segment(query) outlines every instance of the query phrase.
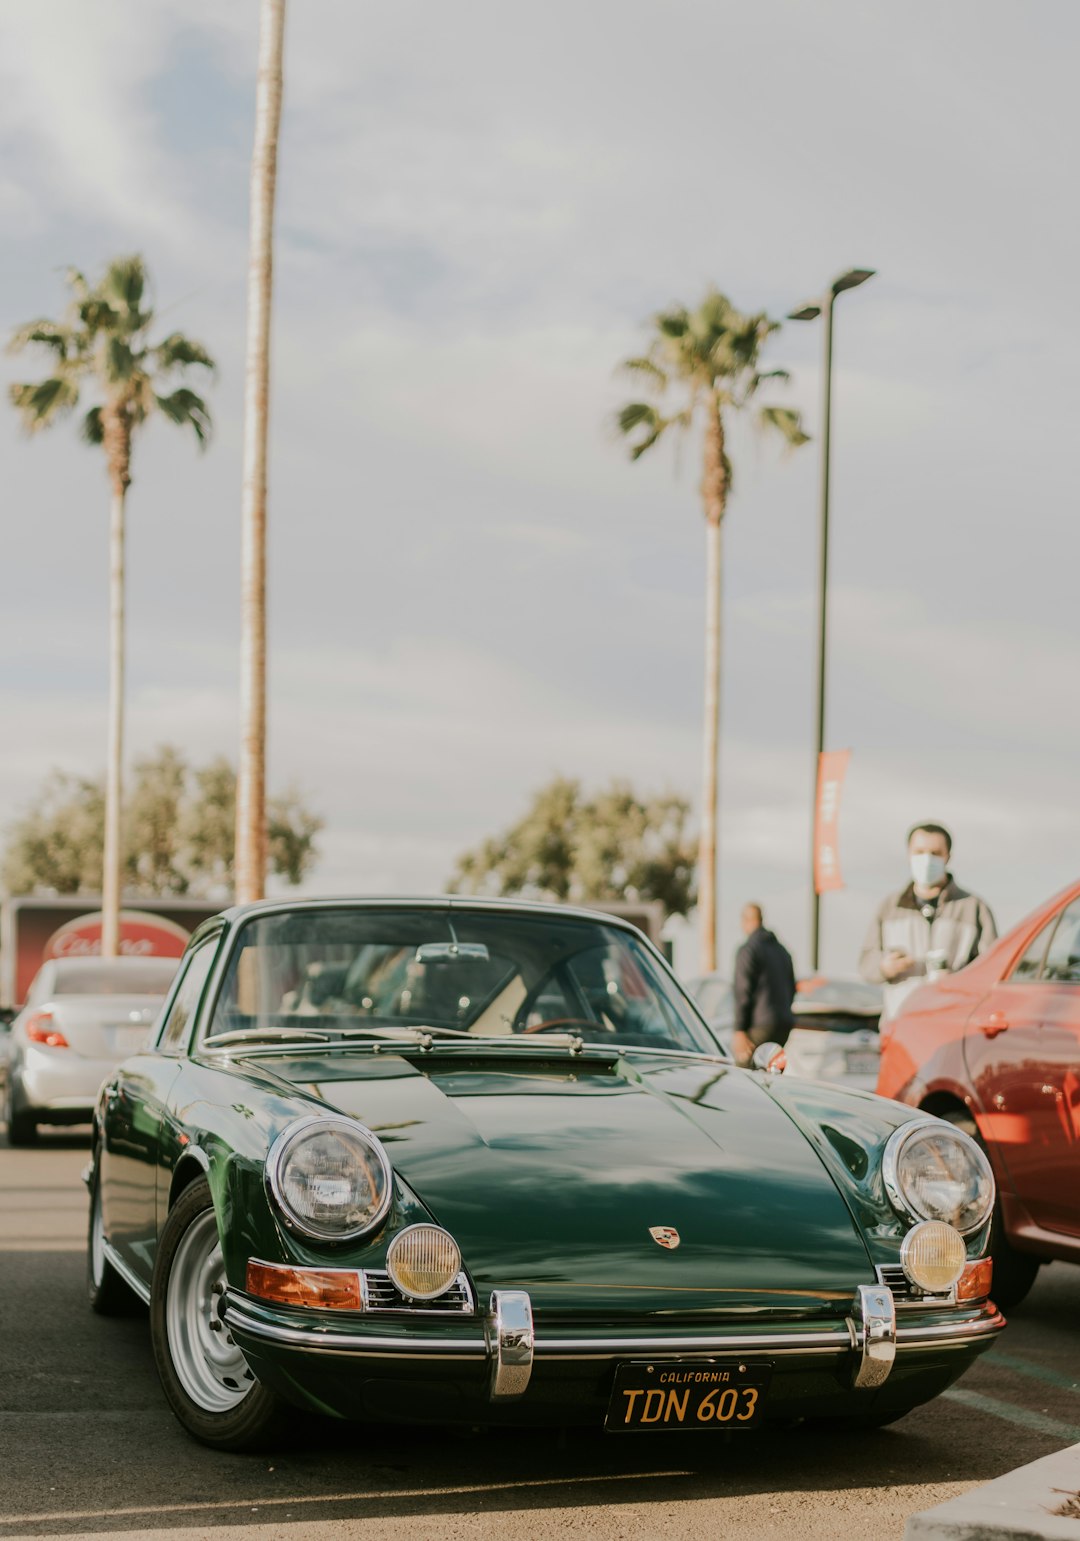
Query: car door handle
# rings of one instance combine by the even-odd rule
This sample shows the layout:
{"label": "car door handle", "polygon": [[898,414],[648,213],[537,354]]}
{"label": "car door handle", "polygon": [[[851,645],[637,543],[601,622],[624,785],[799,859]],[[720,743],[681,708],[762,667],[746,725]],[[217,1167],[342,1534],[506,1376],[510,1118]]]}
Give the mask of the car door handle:
{"label": "car door handle", "polygon": [[999,1012],[993,1012],[980,1026],[980,1031],[988,1038],[993,1038],[1008,1029],[1010,1024],[1003,1014]]}

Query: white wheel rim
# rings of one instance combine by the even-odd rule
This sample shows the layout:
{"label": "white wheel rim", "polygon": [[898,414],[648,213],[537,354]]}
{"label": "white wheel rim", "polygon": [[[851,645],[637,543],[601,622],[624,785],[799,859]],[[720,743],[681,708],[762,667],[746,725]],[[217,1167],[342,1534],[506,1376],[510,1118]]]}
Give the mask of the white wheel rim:
{"label": "white wheel rim", "polygon": [[201,1410],[212,1413],[226,1412],[238,1406],[251,1390],[255,1380],[220,1314],[227,1282],[214,1212],[207,1209],[189,1225],[175,1253],[169,1275],[166,1300],[166,1331],[171,1361],[185,1392]]}

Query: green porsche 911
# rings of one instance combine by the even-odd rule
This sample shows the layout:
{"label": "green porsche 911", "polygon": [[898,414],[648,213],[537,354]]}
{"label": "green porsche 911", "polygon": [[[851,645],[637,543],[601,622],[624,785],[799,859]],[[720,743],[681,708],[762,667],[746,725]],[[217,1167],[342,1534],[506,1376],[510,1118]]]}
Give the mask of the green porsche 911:
{"label": "green porsche 911", "polygon": [[133,1292],[149,1304],[153,1349],[166,1396],[186,1430],[209,1445],[236,1450],[272,1443],[290,1407],[372,1421],[603,1425],[611,1432],[744,1431],[776,1419],[834,1418],[869,1427],[893,1421],[951,1384],[1001,1330],[986,1252],[994,1179],[979,1146],[953,1126],[867,1094],[733,1066],[658,953],[627,923],[584,911],[520,903],[448,899],[275,902],[229,910],[195,932],[148,1048],[121,1064],[98,1096],[90,1168],[89,1301],[99,1313],[123,1309]]}

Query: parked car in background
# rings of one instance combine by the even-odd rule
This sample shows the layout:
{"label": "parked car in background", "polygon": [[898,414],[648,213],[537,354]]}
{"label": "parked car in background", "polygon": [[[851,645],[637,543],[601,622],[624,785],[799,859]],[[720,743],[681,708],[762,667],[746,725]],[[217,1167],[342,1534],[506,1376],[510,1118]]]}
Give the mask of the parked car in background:
{"label": "parked car in background", "polygon": [[860,980],[837,977],[817,976],[799,981],[793,1009],[796,1021],[785,1047],[786,1067],[791,1073],[873,1091],[877,1082],[880,1054],[879,1026],[883,1002],[882,988]]}
{"label": "parked car in background", "polygon": [[121,1060],[144,1044],[175,974],[179,959],[153,957],[51,959],[40,968],[30,987],[26,1004],[14,1020],[10,1031],[5,1104],[9,1143],[23,1146],[36,1140],[37,1125],[89,1123],[101,1084]]}
{"label": "parked car in background", "polygon": [[10,1008],[0,1008],[0,1091],[6,1086],[8,1064],[10,1056],[11,1044],[11,1027],[16,1012]]}
{"label": "parked car in background", "polygon": [[945,1119],[979,1139],[994,1169],[999,1192],[992,1242],[995,1298],[1005,1305],[1017,1304],[1029,1290],[1041,1263],[1056,1258],[1080,1263],[1080,885],[1074,885],[1039,908],[972,963],[955,974],[944,973],[912,993],[883,1034],[878,1092]]}
{"label": "parked car in background", "polygon": [[991,1298],[986,1246],[994,1179],[979,1147],[958,1129],[861,1093],[735,1067],[718,1047],[658,952],[625,921],[570,908],[470,899],[273,902],[231,910],[195,932],[152,1042],[114,1070],[97,1101],[89,1170],[89,1304],[104,1314],[143,1298],[163,1393],[185,1429],[210,1446],[234,1450],[289,1439],[290,1406],[374,1422],[606,1426],[608,1430],[737,1431],[811,1415],[867,1428],[891,1422],[948,1387],[1005,1325]]}
{"label": "parked car in background", "polygon": [[[793,1007],[796,1023],[785,1045],[786,1068],[792,1073],[865,1090],[874,1090],[877,1080],[879,1053],[878,1027],[882,1008],[882,988],[856,979],[817,976],[799,982]],[[729,1053],[736,1018],[732,984],[718,972],[688,981],[687,987],[705,1018]]]}
{"label": "parked car in background", "polygon": [[730,1052],[732,1032],[734,1028],[735,1012],[733,985],[730,980],[718,973],[712,973],[706,976],[693,978],[686,982],[686,988],[706,1021],[723,1044],[726,1051]]}

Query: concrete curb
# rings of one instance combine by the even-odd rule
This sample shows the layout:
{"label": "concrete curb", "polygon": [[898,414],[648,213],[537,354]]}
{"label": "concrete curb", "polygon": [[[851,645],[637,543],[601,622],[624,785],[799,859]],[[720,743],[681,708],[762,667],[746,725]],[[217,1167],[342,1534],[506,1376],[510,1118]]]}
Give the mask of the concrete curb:
{"label": "concrete curb", "polygon": [[[1020,1468],[975,1490],[909,1518],[904,1535],[905,1541],[1080,1541],[1080,1443]],[[1072,1501],[1076,1514],[1058,1512]]]}

